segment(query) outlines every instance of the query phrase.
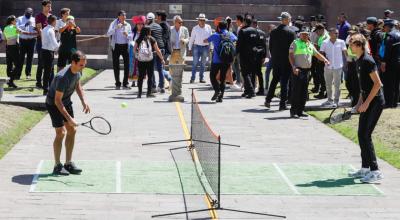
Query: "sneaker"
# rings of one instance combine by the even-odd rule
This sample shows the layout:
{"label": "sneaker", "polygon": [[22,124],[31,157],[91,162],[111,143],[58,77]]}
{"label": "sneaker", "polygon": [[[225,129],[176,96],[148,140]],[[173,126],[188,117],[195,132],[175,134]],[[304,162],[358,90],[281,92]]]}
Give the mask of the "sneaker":
{"label": "sneaker", "polygon": [[329,107],[333,108],[337,108],[338,106],[338,104],[336,103],[334,103]]}
{"label": "sneaker", "polygon": [[370,171],[370,169],[368,168],[362,168],[356,171],[352,171],[348,173],[348,176],[354,178],[364,178]]}
{"label": "sneaker", "polygon": [[326,101],[322,103],[321,106],[326,107],[328,107],[332,105],[334,103],[330,101]]}
{"label": "sneaker", "polygon": [[31,79],[31,75],[27,75],[26,78],[26,80],[30,80]]}
{"label": "sneaker", "polygon": [[238,91],[238,92],[242,91],[241,87],[239,85],[235,84],[230,88],[234,91]]}
{"label": "sneaker", "polygon": [[58,164],[54,167],[53,171],[53,175],[62,175],[66,176],[70,174],[69,173],[64,167],[61,163],[59,164]]}
{"label": "sneaker", "polygon": [[270,102],[265,102],[264,105],[265,107],[270,108],[271,107]]}
{"label": "sneaker", "polygon": [[206,83],[206,81],[205,80],[201,80],[198,82],[202,83]]}
{"label": "sneaker", "polygon": [[216,100],[217,103],[222,103],[223,101],[223,99],[220,95]]}
{"label": "sneaker", "polygon": [[366,183],[372,183],[380,180],[384,178],[382,172],[378,170],[374,170],[376,171],[371,171],[367,173],[368,174],[364,176],[364,177],[360,179],[361,182]]}
{"label": "sneaker", "polygon": [[66,169],[70,174],[74,174],[78,175],[81,174],[82,170],[83,169],[78,168],[73,162],[69,162],[71,163],[66,164],[68,163],[64,164],[65,171]]}
{"label": "sneaker", "polygon": [[161,94],[164,94],[166,92],[164,88],[161,88],[160,91]]}

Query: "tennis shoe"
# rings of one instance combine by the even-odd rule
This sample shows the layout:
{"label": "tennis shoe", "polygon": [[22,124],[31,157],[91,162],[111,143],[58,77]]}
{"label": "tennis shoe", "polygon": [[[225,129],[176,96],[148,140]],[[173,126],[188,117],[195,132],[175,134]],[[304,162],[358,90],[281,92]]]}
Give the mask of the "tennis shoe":
{"label": "tennis shoe", "polygon": [[65,176],[69,175],[69,173],[64,167],[61,163],[59,164],[58,164],[54,167],[53,171],[53,175],[61,175]]}
{"label": "tennis shoe", "polygon": [[384,178],[382,172],[378,170],[374,170],[376,171],[371,171],[364,177],[360,179],[362,181],[360,182],[367,183],[373,183],[380,180]]}
{"label": "tennis shoe", "polygon": [[82,170],[83,169],[78,168],[74,163],[75,162],[71,162],[64,164],[65,171],[66,170],[71,174],[81,174]]}
{"label": "tennis shoe", "polygon": [[348,173],[349,178],[350,177],[357,178],[364,178],[370,171],[370,169],[368,168],[362,168],[356,171],[352,171]]}

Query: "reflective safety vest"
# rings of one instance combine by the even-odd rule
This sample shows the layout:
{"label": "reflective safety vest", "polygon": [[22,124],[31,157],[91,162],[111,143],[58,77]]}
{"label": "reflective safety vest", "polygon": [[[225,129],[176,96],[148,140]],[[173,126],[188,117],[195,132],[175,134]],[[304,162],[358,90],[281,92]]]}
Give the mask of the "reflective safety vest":
{"label": "reflective safety vest", "polygon": [[295,43],[296,49],[295,47],[294,55],[308,55],[313,56],[314,54],[315,47],[309,42],[305,42],[300,39],[296,39],[294,43]]}
{"label": "reflective safety vest", "polygon": [[323,33],[323,35],[319,37],[317,45],[319,46],[317,47],[321,47],[321,46],[323,42],[324,41],[329,38],[329,35],[325,33],[324,35]]}
{"label": "reflective safety vest", "polygon": [[6,26],[3,33],[7,40],[14,39],[18,38],[18,34],[17,29],[15,25],[9,25],[7,26]]}

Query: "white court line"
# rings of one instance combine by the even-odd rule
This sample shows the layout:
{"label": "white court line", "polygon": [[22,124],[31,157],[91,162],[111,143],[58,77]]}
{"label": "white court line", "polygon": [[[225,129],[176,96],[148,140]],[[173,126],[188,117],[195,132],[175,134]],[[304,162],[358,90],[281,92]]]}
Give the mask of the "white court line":
{"label": "white court line", "polygon": [[34,176],[33,177],[31,185],[29,192],[34,192],[37,184],[39,175],[43,164],[44,162],[45,161],[41,160],[38,165]]}
{"label": "white court line", "polygon": [[[370,185],[377,190],[380,194],[384,195],[384,192],[380,189],[374,184],[368,184]],[[350,163],[350,168],[354,170],[355,172],[356,170],[356,168],[351,164]]]}
{"label": "white court line", "polygon": [[273,163],[273,165],[275,168],[279,173],[286,183],[292,190],[296,195],[300,195],[301,194],[296,188],[293,184],[284,173],[278,166],[276,163]]}
{"label": "white court line", "polygon": [[116,193],[121,193],[121,161],[116,161]]}

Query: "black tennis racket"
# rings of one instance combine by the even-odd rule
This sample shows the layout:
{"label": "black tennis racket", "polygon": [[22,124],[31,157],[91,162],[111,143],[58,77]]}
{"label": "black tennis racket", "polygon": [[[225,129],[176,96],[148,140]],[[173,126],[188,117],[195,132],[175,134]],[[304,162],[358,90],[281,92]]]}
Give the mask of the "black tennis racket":
{"label": "black tennis racket", "polygon": [[329,119],[330,124],[335,124],[348,120],[353,116],[351,115],[358,114],[353,110],[349,110],[346,108],[340,107],[342,108],[335,108],[331,113]]}
{"label": "black tennis racket", "polygon": [[84,123],[81,123],[80,125],[91,129],[97,133],[103,135],[107,135],[111,133],[111,124],[104,118],[99,116],[95,116],[90,120]]}

